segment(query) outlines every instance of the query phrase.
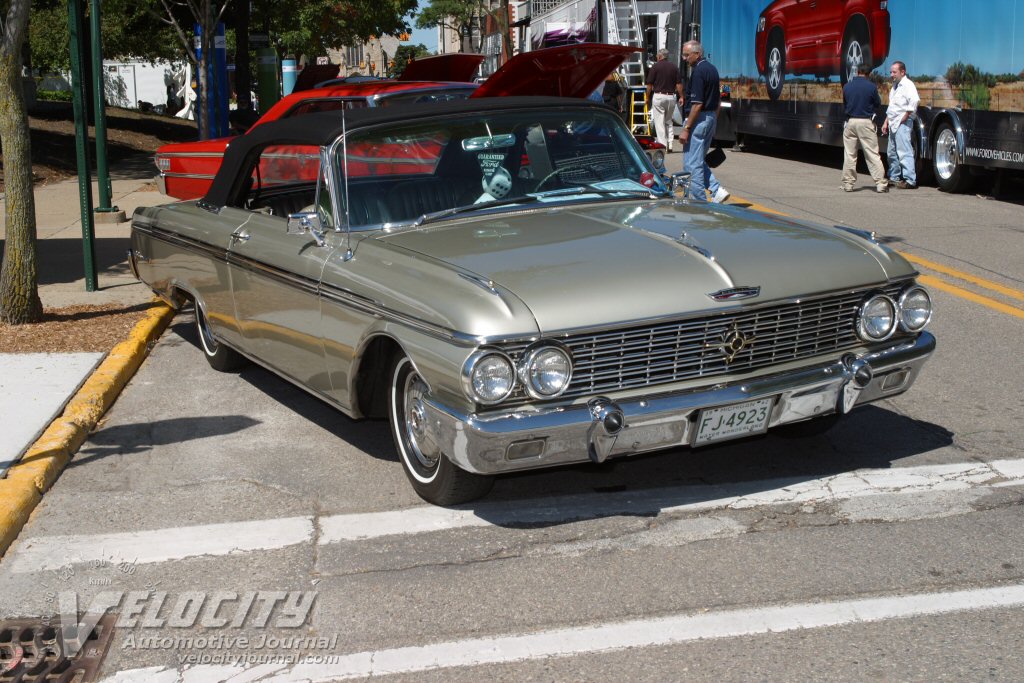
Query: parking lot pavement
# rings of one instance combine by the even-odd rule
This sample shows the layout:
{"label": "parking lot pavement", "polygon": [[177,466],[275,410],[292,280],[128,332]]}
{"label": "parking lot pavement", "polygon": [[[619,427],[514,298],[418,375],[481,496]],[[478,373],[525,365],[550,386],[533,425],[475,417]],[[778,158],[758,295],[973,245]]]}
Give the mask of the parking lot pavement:
{"label": "parking lot pavement", "polygon": [[[913,394],[858,411],[827,438],[793,441],[771,437],[698,451],[672,451],[611,466],[566,468],[501,478],[489,499],[455,510],[424,505],[411,491],[392,450],[386,423],[351,421],[260,368],[236,375],[215,373],[203,362],[188,313],[180,314],[101,426],[79,452],[0,565],[0,615],[55,614],[61,596],[74,596],[80,612],[113,591],[123,616],[127,599],[167,621],[159,626],[142,618],[118,628],[102,671],[116,680],[177,680],[182,671],[205,681],[276,674],[280,680],[336,680],[392,671],[399,679],[521,679],[525,677],[666,680],[688,666],[696,678],[850,677],[851,670],[899,679],[917,671],[972,673],[992,668],[990,651],[1010,652],[1020,644],[1024,540],[1017,531],[1024,492],[1024,463],[983,443],[963,441],[920,417],[923,402]],[[187,619],[191,599],[220,600],[216,617],[234,619],[247,596],[298,598],[316,594],[309,618],[298,630],[279,626],[280,609],[261,627],[255,608],[234,627]],[[1009,658],[994,668],[1007,681],[1024,672]],[[743,648],[745,667],[735,670],[722,658]],[[947,649],[951,632],[965,638]],[[910,637],[912,649],[893,646]],[[177,623],[169,616],[184,603]]]}
{"label": "parking lot pavement", "polygon": [[[1020,533],[1024,480],[1021,376],[1015,318],[936,289],[938,350],[910,393],[857,410],[825,436],[794,440],[773,435],[696,450],[679,449],[598,466],[580,466],[501,477],[487,500],[451,510],[425,505],[412,493],[394,453],[386,423],[351,420],[255,366],[234,375],[213,372],[201,358],[189,312],[179,314],[119,400],[52,489],[0,565],[0,616],[53,616],[72,602],[82,614],[116,600],[121,622],[102,668],[109,681],[336,680],[388,675],[394,680],[977,680],[1021,680],[1024,615],[1024,537]],[[998,269],[1020,244],[1003,242],[1012,231],[995,227],[996,240],[947,251],[949,233],[916,226],[920,205],[894,203],[890,225],[910,224],[899,245],[963,268],[969,251],[972,271],[1012,285],[1015,271]],[[719,175],[735,195],[755,194],[765,175],[802,177],[807,187],[787,200],[803,212],[825,212],[812,168],[733,154]],[[970,229],[1005,211],[1000,204],[968,196],[970,206],[993,206]]]}

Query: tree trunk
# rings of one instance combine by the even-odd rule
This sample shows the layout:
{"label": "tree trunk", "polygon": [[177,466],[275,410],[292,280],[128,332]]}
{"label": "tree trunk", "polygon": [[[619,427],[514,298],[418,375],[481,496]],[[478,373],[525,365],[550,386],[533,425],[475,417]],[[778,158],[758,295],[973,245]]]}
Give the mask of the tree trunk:
{"label": "tree trunk", "polygon": [[11,46],[5,42],[0,53],[0,149],[2,147],[5,190],[5,243],[2,264],[0,268],[0,321],[16,324],[22,324],[39,321],[42,317],[42,305],[38,295],[36,229],[31,169],[30,137],[22,86],[21,43]]}

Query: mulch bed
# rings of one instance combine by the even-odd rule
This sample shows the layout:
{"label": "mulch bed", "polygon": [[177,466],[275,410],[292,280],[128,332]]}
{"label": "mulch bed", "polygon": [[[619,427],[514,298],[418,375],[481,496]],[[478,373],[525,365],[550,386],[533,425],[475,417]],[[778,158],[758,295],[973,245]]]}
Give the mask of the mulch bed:
{"label": "mulch bed", "polygon": [[127,337],[131,329],[142,319],[153,304],[146,303],[130,306],[119,304],[97,305],[80,305],[45,309],[43,322],[25,325],[8,325],[0,322],[0,353],[57,353],[80,352],[106,352]]}

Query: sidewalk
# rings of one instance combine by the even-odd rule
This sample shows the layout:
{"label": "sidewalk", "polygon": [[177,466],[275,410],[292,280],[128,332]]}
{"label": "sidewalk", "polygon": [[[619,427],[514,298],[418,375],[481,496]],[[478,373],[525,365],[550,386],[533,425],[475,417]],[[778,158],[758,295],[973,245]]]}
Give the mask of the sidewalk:
{"label": "sidewalk", "polygon": [[[95,261],[98,273],[98,291],[87,292],[85,286],[78,181],[74,179],[34,188],[38,238],[39,292],[44,308],[57,308],[78,305],[120,305],[126,308],[147,304],[153,297],[148,288],[134,279],[125,260],[130,244],[130,218],[136,207],[164,203],[169,199],[158,192],[152,178],[142,164],[132,163],[129,168],[112,172],[112,201],[127,214],[129,222],[117,224],[95,223]],[[30,354],[6,353],[0,350],[0,478],[55,418],[106,354],[102,353]],[[0,241],[4,238],[5,202],[0,201]],[[99,190],[93,182],[94,202]]]}

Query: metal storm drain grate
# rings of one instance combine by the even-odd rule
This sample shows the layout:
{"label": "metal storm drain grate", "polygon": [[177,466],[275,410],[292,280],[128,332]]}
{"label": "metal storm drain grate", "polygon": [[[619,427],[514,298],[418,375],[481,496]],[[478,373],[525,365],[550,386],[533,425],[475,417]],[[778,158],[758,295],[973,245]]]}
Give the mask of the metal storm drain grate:
{"label": "metal storm drain grate", "polygon": [[59,632],[59,618],[53,618],[48,626],[42,619],[20,619],[0,621],[0,683],[85,683],[95,680],[111,642],[116,615],[109,614],[103,616],[72,658],[65,655],[64,644]]}

